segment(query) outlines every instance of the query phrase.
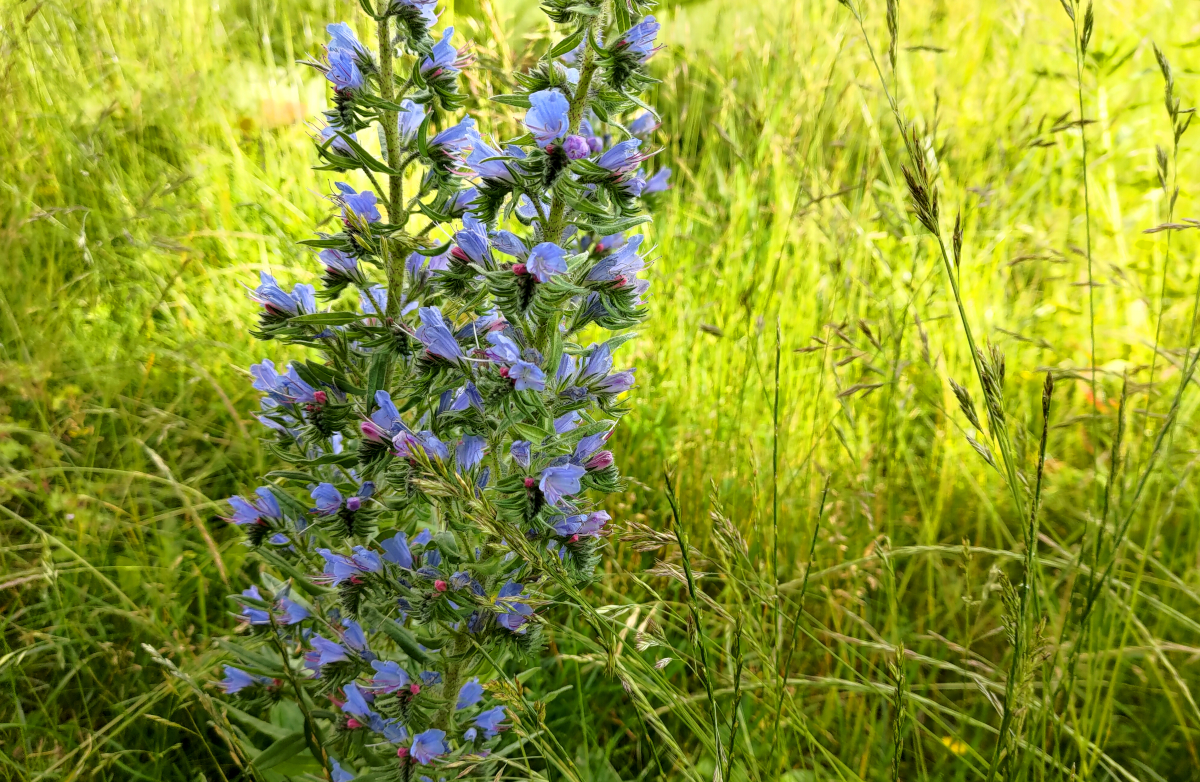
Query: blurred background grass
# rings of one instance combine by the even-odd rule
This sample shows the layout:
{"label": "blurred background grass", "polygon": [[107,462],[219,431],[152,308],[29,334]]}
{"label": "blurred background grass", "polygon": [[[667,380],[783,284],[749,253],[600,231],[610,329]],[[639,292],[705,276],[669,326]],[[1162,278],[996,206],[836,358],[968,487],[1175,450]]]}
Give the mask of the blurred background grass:
{"label": "blurred background grass", "polygon": [[[657,105],[675,188],[659,211],[652,320],[627,355],[640,368],[636,407],[615,448],[636,487],[613,505],[614,517],[666,529],[663,466],[675,469],[684,521],[714,576],[706,581],[721,701],[732,701],[734,616],[747,634],[738,775],[748,779],[889,778],[891,686],[883,663],[903,641],[914,699],[903,778],[973,779],[986,774],[1007,667],[995,568],[1017,575],[1021,533],[1002,480],[970,449],[947,377],[976,388],[939,259],[907,214],[899,136],[854,20],[835,0],[758,4],[705,0],[664,5]],[[220,501],[263,471],[245,367],[267,354],[247,334],[253,311],[240,286],[262,271],[312,282],[317,265],[296,243],[329,217],[304,124],[323,107],[324,84],[294,62],[322,45],[325,22],[353,17],[348,0],[81,0],[72,3],[7,0],[0,11],[0,249],[5,265],[0,301],[0,779],[218,779],[238,773],[196,699],[149,660],[145,642],[205,681],[217,659],[208,639],[234,630],[222,598],[245,585],[248,565],[237,537],[212,520]],[[1200,5],[1118,0],[1100,7],[1084,85],[1090,162],[1099,398],[1090,398],[1086,237],[1071,22],[1053,0],[902,0],[898,91],[904,111],[928,133],[938,162],[943,216],[962,211],[967,242],[960,276],[968,317],[1007,354],[1009,412],[1022,466],[1031,471],[1038,439],[1042,372],[1059,377],[1047,467],[1041,556],[1048,633],[1080,651],[1077,694],[1030,718],[1030,743],[1050,758],[1030,778],[1191,779],[1199,773],[1200,583],[1195,392],[1186,396],[1173,437],[1150,479],[1090,634],[1077,638],[1079,553],[1096,536],[1123,378],[1129,382],[1125,463],[1110,491],[1123,513],[1177,385],[1199,271],[1192,232],[1143,235],[1168,215],[1156,174],[1155,145],[1172,143],[1151,39],[1171,57],[1185,107],[1196,96]],[[568,616],[533,690],[575,689],[551,702],[548,720],[590,779],[712,777],[700,684],[681,661],[608,675],[586,630]],[[482,55],[471,82],[477,113],[508,63],[526,61],[541,35],[533,3],[459,0],[449,13]],[[595,598],[634,631],[661,624],[684,647],[677,585],[648,555],[616,541]],[[803,616],[789,603],[778,626],[769,604],[774,519],[785,595],[805,573],[822,486],[831,485]],[[709,492],[717,495],[747,545],[731,564],[714,547]],[[783,706],[764,656],[782,645],[800,622]],[[1195,158],[1184,136],[1176,216],[1194,215]],[[876,49],[887,47],[882,3],[864,7]],[[678,744],[677,755],[648,725],[649,708]]]}

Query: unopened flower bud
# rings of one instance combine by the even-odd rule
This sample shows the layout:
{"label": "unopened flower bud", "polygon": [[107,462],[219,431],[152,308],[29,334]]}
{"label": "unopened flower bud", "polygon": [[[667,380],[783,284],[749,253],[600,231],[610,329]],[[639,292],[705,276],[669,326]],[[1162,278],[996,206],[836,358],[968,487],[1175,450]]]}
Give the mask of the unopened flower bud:
{"label": "unopened flower bud", "polygon": [[588,156],[590,152],[590,147],[587,140],[581,136],[575,135],[570,135],[565,140],[563,144],[563,149],[568,159],[573,160],[581,159]]}
{"label": "unopened flower bud", "polygon": [[354,512],[359,510],[362,504],[362,498],[353,495],[346,500],[346,506],[349,511]]}
{"label": "unopened flower bud", "polygon": [[327,403],[328,399],[327,393],[324,391],[316,391],[313,396],[315,401],[319,404],[323,405]]}
{"label": "unopened flower bud", "polygon": [[527,268],[526,264],[522,263],[518,263],[513,265],[512,270],[515,274],[519,276],[527,274]]}
{"label": "unopened flower bud", "polygon": [[436,580],[434,586],[436,591],[440,593],[446,592],[448,588],[447,582],[439,579],[440,580]]}
{"label": "unopened flower bud", "polygon": [[533,477],[526,477],[524,480],[524,485],[527,489],[535,487],[536,481]]}
{"label": "unopened flower bud", "polygon": [[600,451],[593,456],[585,465],[586,469],[591,470],[602,470],[607,468],[613,464],[614,460],[613,454],[609,451]]}

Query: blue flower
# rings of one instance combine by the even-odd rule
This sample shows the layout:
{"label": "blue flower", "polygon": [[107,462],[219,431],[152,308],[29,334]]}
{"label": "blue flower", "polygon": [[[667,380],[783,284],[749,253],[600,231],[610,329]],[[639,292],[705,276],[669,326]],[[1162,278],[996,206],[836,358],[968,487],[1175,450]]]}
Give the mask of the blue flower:
{"label": "blue flower", "polygon": [[317,665],[322,667],[334,663],[349,660],[345,647],[340,644],[325,638],[315,632],[309,639],[309,643],[317,654]]}
{"label": "blue flower", "polygon": [[510,453],[513,459],[523,468],[528,468],[530,464],[531,452],[531,442],[520,440],[512,443],[510,447]]}
{"label": "blue flower", "polygon": [[634,369],[631,369],[609,375],[600,382],[596,387],[597,392],[607,394],[617,394],[622,393],[631,389],[634,383]]}
{"label": "blue flower", "polygon": [[[429,142],[429,147],[449,160],[451,168],[460,169],[464,167],[468,156],[479,139],[478,133],[475,128],[475,122],[471,117],[466,117],[457,124],[438,133]],[[469,169],[459,170],[460,174],[466,175],[470,173]]]}
{"label": "blue flower", "polygon": [[469,470],[477,466],[483,460],[486,438],[478,436],[468,435],[463,437],[456,449],[455,458],[459,472]]}
{"label": "blue flower", "polygon": [[635,136],[646,136],[652,133],[660,127],[660,121],[652,112],[645,112],[628,124],[628,131]]}
{"label": "blue flower", "polygon": [[605,444],[611,434],[611,430],[609,430],[582,438],[577,444],[573,456],[573,461],[582,464]]}
{"label": "blue flower", "polygon": [[665,167],[658,170],[646,183],[642,193],[643,195],[664,192],[670,189],[669,179],[673,171],[669,167]]}
{"label": "blue flower", "polygon": [[564,434],[578,427],[580,416],[577,411],[571,411],[554,420],[553,424],[556,434]]}
{"label": "blue flower", "polygon": [[570,125],[568,116],[570,107],[566,98],[559,90],[547,89],[529,95],[531,106],[525,117],[525,125],[533,135],[536,142],[543,149],[567,134]]}
{"label": "blue flower", "polygon": [[294,286],[292,293],[285,293],[273,276],[265,272],[260,272],[260,286],[251,292],[251,298],[261,304],[268,312],[283,317],[316,313],[315,287],[305,284],[298,284]]}
{"label": "blue flower", "polygon": [[513,632],[517,632],[533,613],[532,608],[527,604],[514,601],[511,599],[522,596],[523,588],[522,584],[509,580],[499,591],[495,604],[497,608],[497,621],[500,625]]}
{"label": "blue flower", "polygon": [[427,765],[435,758],[449,751],[444,742],[445,732],[437,729],[429,729],[415,736],[410,751],[412,756],[422,765]]}
{"label": "blue flower", "polygon": [[631,175],[624,175],[618,178],[616,183],[617,187],[627,195],[634,198],[640,197],[647,186],[647,182],[639,170]]}
{"label": "blue flower", "polygon": [[345,22],[328,24],[325,31],[332,37],[326,47],[328,51],[345,51],[354,56],[357,61],[365,49],[356,36],[352,28]]}
{"label": "blue flower", "polygon": [[545,387],[546,376],[543,370],[537,365],[518,359],[508,371],[508,379],[514,382],[514,390],[519,391],[528,390],[543,391]]}
{"label": "blue flower", "polygon": [[365,190],[361,192],[357,192],[352,188],[344,183],[339,182],[334,184],[340,192],[338,199],[343,207],[343,217],[349,221],[351,213],[368,223],[380,222],[382,217],[376,205],[377,197],[373,191]]}
{"label": "blue flower", "polygon": [[359,289],[359,298],[360,308],[365,315],[382,316],[386,314],[388,295],[387,287],[381,284]]}
{"label": "blue flower", "polygon": [[548,282],[554,275],[565,273],[567,269],[564,250],[556,244],[548,242],[544,242],[533,247],[529,254],[526,264],[528,271],[541,283]]}
{"label": "blue flower", "polygon": [[486,339],[493,346],[485,351],[486,355],[494,362],[504,364],[511,364],[520,360],[520,349],[512,339],[502,332],[489,332]]}
{"label": "blue flower", "polygon": [[490,243],[486,226],[472,215],[468,214],[463,216],[463,229],[454,234],[455,247],[451,250],[451,254],[461,260],[470,262],[485,268],[491,268]]}
{"label": "blue flower", "polygon": [[355,257],[338,249],[330,248],[321,251],[318,257],[325,266],[326,270],[331,276],[355,278],[358,276],[358,263]]}
{"label": "blue flower", "polygon": [[375,691],[382,693],[393,693],[409,686],[410,680],[408,673],[401,668],[397,662],[391,661],[375,661],[370,663],[376,672],[370,683]]}
{"label": "blue flower", "polygon": [[573,464],[567,464],[559,466],[550,466],[542,471],[539,486],[547,501],[552,505],[557,505],[564,496],[576,494],[581,490],[580,480],[587,471],[581,466]]}
{"label": "blue flower", "polygon": [[456,709],[461,710],[473,706],[479,702],[483,696],[483,688],[480,683],[478,677],[474,677],[461,687],[457,697]]}
{"label": "blue flower", "polygon": [[377,432],[378,437],[389,440],[398,433],[407,430],[393,401],[386,390],[378,390],[375,395],[375,402],[380,408],[370,416],[370,423],[374,425],[373,432]]}
{"label": "blue flower", "polygon": [[466,730],[463,735],[464,741],[471,742],[475,740],[477,736],[477,729],[473,727]]}
{"label": "blue flower", "polygon": [[390,4],[390,10],[394,13],[400,12],[404,8],[412,9],[424,22],[426,28],[437,22],[437,15],[435,9],[438,0],[393,0]]}
{"label": "blue flower", "polygon": [[345,630],[342,636],[344,643],[356,652],[363,652],[367,650],[367,640],[363,628],[358,623],[351,619],[343,617],[342,624]]}
{"label": "blue flower", "polygon": [[368,717],[374,713],[370,708],[363,694],[359,689],[355,682],[349,682],[343,687],[346,700],[342,707],[343,712],[357,716],[364,717]]}
{"label": "blue flower", "polygon": [[584,382],[594,378],[603,378],[611,370],[613,363],[610,349],[607,343],[602,343],[598,345],[593,344],[590,348],[586,361],[580,374],[580,381]]}
{"label": "blue flower", "polygon": [[429,353],[454,363],[459,363],[463,356],[462,350],[446,323],[438,307],[423,307],[418,311],[422,325],[416,331],[416,337],[426,348]]}
{"label": "blue flower", "polygon": [[298,603],[282,596],[279,600],[279,608],[284,616],[283,624],[291,626],[300,622],[309,617],[309,611]]}
{"label": "blue flower", "polygon": [[317,552],[326,560],[323,577],[335,585],[357,578],[360,573],[367,572],[377,572],[383,568],[378,554],[357,545],[354,549],[354,556],[350,557],[332,552],[328,549],[318,548]]}
{"label": "blue flower", "polygon": [[252,387],[269,395],[270,399],[280,404],[308,403],[315,401],[315,389],[301,378],[293,367],[289,366],[288,372],[284,375],[278,374],[272,361],[266,359],[248,369],[255,380]]}
{"label": "blue flower", "polygon": [[234,694],[243,689],[262,683],[269,684],[273,681],[266,677],[253,675],[233,666],[224,665],[225,678],[220,684],[225,693]]}
{"label": "blue flower", "polygon": [[655,39],[660,27],[654,16],[648,16],[628,30],[616,42],[615,47],[623,49],[637,55],[642,63],[647,60],[659,49],[655,45]]}
{"label": "blue flower", "polygon": [[381,541],[381,545],[384,550],[384,559],[405,569],[411,569],[413,565],[413,558],[407,542],[406,536],[403,532],[399,532],[392,538]]}
{"label": "blue flower", "polygon": [[364,78],[356,63],[356,55],[346,50],[338,49],[329,52],[329,66],[325,73],[327,80],[331,82],[336,90],[340,92],[352,91],[362,88],[364,84]]}
{"label": "blue flower", "polygon": [[409,99],[404,99],[400,104],[401,110],[398,114],[398,126],[401,142],[406,145],[410,144],[416,137],[420,127],[426,116],[426,109]]}
{"label": "blue flower", "polygon": [[450,42],[454,32],[454,27],[446,27],[442,39],[433,45],[430,56],[425,57],[422,61],[420,67],[420,73],[427,78],[432,79],[444,76],[452,76],[458,73],[467,60],[460,58],[461,52]]}
{"label": "blue flower", "polygon": [[638,153],[638,149],[643,142],[639,139],[628,139],[617,144],[605,152],[596,160],[596,164],[602,168],[612,172],[616,177],[634,172],[648,156]]}
{"label": "blue flower", "polygon": [[[270,624],[270,615],[268,611],[248,605],[244,605],[241,614],[250,625],[265,625]],[[257,587],[253,585],[242,592],[242,595],[248,597],[258,600],[262,599]]]}
{"label": "blue flower", "polygon": [[506,230],[493,232],[490,236],[492,244],[499,251],[522,260],[528,257],[529,251],[524,242],[514,234]]}
{"label": "blue flower", "polygon": [[630,279],[636,276],[645,266],[644,259],[636,253],[643,240],[642,235],[635,235],[617,249],[600,260],[588,274],[586,280],[592,281],[616,280],[620,278]]}
{"label": "blue flower", "polygon": [[505,708],[502,706],[497,706],[489,710],[483,712],[478,715],[475,720],[475,725],[483,730],[485,738],[492,738],[497,735],[505,726],[501,724],[505,717]]}
{"label": "blue flower", "polygon": [[353,774],[343,769],[335,759],[331,759],[332,768],[330,778],[332,782],[351,782],[355,778]]}
{"label": "blue flower", "polygon": [[312,490],[311,495],[316,504],[316,510],[322,514],[328,516],[337,513],[341,508],[343,500],[341,493],[331,483],[322,483]]}
{"label": "blue flower", "polygon": [[261,487],[255,491],[257,498],[252,503],[239,496],[230,497],[228,501],[233,510],[233,515],[225,520],[238,525],[245,525],[259,523],[263,519],[282,520],[282,514],[278,502],[270,488],[266,487]]}
{"label": "blue flower", "polygon": [[474,175],[481,179],[509,183],[514,183],[513,173],[508,166],[515,164],[506,162],[500,152],[492,147],[481,138],[477,138],[470,155],[466,160],[466,164]]}
{"label": "blue flower", "polygon": [[320,141],[322,145],[328,144],[329,148],[345,156],[353,157],[356,151],[347,143],[346,137],[357,142],[356,135],[345,130],[335,125],[324,125],[319,132]]}

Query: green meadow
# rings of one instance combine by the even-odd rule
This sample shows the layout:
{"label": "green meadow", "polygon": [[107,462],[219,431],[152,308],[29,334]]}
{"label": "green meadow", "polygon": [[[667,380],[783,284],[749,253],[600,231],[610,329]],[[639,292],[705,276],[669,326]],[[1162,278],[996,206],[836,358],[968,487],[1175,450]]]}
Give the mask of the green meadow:
{"label": "green meadow", "polygon": [[[549,606],[557,624],[540,667],[521,678],[582,780],[714,780],[857,780],[1200,780],[1200,386],[1197,359],[1199,129],[1185,129],[1200,94],[1200,3],[1106,0],[1091,13],[1069,0],[898,0],[891,35],[886,0],[692,1],[660,4],[664,50],[653,60],[660,154],[675,172],[652,227],[651,320],[621,352],[639,380],[612,447],[631,487],[608,506],[617,525],[590,600],[619,627],[619,645],[605,650],[574,608]],[[284,780],[250,768],[231,742],[263,748],[296,716],[279,707],[267,723],[229,725],[212,687],[223,655],[212,640],[239,632],[226,597],[251,583],[258,566],[223,515],[223,501],[269,470],[247,366],[280,350],[250,337],[256,308],[244,289],[266,270],[288,281],[316,281],[320,269],[300,242],[332,218],[329,175],[315,170],[309,123],[324,106],[325,81],[296,61],[320,52],[326,22],[352,18],[352,0],[3,0],[0,4],[0,780]],[[480,58],[467,78],[468,110],[498,136],[516,134],[515,113],[488,101],[514,65],[533,64],[549,38],[532,1],[453,0],[446,11]],[[530,756],[528,779],[560,777]],[[672,529],[675,513],[690,545],[682,553]]]}

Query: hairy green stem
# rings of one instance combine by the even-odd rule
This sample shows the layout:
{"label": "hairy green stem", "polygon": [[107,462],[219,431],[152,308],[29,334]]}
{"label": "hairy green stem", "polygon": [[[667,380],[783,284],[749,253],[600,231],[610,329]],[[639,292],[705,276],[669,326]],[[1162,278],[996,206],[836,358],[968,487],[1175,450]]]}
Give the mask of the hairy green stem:
{"label": "hairy green stem", "polygon": [[[588,93],[593,76],[599,64],[591,45],[585,47],[578,85],[569,103],[568,121],[570,134],[577,134],[588,103]],[[566,226],[565,221],[566,200],[556,192],[552,200],[550,215],[545,223],[545,241],[558,243]],[[603,23],[594,17],[586,23],[585,40],[589,39],[597,28],[603,29]],[[535,202],[535,207],[540,208],[535,199],[531,199]],[[603,20],[606,16],[602,13],[599,18]]]}
{"label": "hairy green stem", "polygon": [[[397,111],[383,109],[380,113],[384,135],[387,165],[396,172],[388,175],[388,193],[384,201],[389,223],[403,227],[407,222],[408,214],[403,205],[403,168],[400,163],[400,143]],[[386,14],[389,0],[380,0],[379,18],[377,24],[377,36],[380,76],[379,95],[384,101],[393,102],[395,98],[393,63],[394,46],[391,40],[390,19]],[[403,279],[403,259],[397,259],[387,238],[380,241],[387,283],[388,296],[386,316],[392,319],[399,318]]]}

